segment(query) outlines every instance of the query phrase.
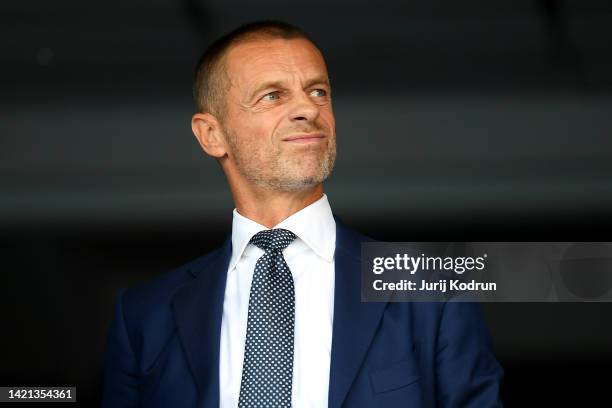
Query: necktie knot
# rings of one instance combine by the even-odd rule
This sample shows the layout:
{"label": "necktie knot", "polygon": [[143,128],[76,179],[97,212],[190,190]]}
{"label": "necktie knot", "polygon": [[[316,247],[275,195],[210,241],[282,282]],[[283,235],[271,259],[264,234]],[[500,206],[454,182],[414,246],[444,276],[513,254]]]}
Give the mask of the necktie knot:
{"label": "necktie knot", "polygon": [[288,230],[284,229],[272,229],[270,230],[264,230],[259,232],[252,237],[249,243],[254,245],[265,251],[273,250],[277,250],[281,251],[288,247],[297,237],[295,234]]}

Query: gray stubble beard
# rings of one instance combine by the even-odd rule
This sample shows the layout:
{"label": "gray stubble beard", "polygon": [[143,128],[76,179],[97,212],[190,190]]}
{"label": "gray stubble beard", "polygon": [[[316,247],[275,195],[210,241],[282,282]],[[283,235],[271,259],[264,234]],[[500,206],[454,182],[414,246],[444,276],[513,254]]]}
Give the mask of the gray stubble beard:
{"label": "gray stubble beard", "polygon": [[227,129],[225,130],[239,173],[250,182],[263,189],[276,191],[289,192],[302,191],[313,187],[321,183],[328,178],[332,171],[335,163],[336,155],[336,148],[335,137],[332,145],[328,145],[321,159],[318,163],[316,171],[312,175],[303,177],[296,176],[288,177],[287,175],[294,172],[297,167],[299,172],[299,157],[297,163],[288,163],[287,160],[283,161],[280,157],[280,151],[275,152],[271,159],[273,166],[270,172],[266,172],[259,166],[255,163],[261,163],[264,158],[257,154],[257,150],[252,153],[257,156],[246,157],[241,153],[249,148],[240,149],[238,145],[237,137]]}

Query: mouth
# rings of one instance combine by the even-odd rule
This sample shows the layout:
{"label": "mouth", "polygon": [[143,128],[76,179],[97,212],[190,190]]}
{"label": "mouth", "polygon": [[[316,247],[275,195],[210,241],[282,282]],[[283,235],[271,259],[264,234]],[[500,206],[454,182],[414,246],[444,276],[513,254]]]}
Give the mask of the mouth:
{"label": "mouth", "polygon": [[299,134],[297,135],[293,135],[282,139],[282,141],[286,142],[297,143],[314,143],[322,141],[325,137],[323,134]]}

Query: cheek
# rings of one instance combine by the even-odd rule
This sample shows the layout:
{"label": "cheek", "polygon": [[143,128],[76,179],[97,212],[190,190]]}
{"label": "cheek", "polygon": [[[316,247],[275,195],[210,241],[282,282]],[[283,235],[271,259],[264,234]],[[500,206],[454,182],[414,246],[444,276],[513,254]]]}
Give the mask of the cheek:
{"label": "cheek", "polygon": [[243,156],[258,156],[265,155],[274,150],[273,139],[270,132],[266,126],[255,121],[250,120],[246,120],[234,128],[235,130],[236,143]]}
{"label": "cheek", "polygon": [[231,126],[232,132],[236,140],[236,144],[240,146],[245,146],[251,148],[256,147],[257,143],[260,139],[260,135],[262,131],[261,125],[255,116],[255,115],[246,114],[242,112],[233,116],[231,120]]}
{"label": "cheek", "polygon": [[274,111],[262,112],[257,114],[251,115],[251,117],[247,119],[247,123],[245,127],[250,132],[249,137],[257,140],[260,144],[264,145],[269,143],[274,144],[274,140],[284,116],[279,110]]}
{"label": "cheek", "polygon": [[321,111],[320,115],[323,120],[332,131],[335,131],[335,118],[330,105],[329,109],[325,109]]}

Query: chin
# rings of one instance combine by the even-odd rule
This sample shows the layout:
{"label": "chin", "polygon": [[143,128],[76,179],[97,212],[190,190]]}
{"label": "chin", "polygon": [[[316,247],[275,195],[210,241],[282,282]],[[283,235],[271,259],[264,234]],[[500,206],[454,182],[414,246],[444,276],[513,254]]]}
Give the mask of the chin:
{"label": "chin", "polygon": [[318,157],[308,157],[296,163],[285,162],[274,171],[276,177],[271,177],[275,180],[269,184],[275,184],[279,190],[286,191],[297,191],[309,189],[322,183],[331,173],[334,162],[333,157],[324,158]]}

